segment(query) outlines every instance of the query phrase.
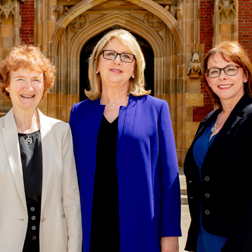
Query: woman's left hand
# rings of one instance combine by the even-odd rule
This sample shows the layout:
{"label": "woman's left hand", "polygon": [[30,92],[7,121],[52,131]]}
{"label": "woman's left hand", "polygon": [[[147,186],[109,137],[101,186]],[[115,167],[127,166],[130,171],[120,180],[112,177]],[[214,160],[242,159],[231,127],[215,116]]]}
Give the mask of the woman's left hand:
{"label": "woman's left hand", "polygon": [[175,237],[162,237],[160,242],[161,246],[161,252],[177,252],[179,251],[178,238],[178,237],[173,236]]}

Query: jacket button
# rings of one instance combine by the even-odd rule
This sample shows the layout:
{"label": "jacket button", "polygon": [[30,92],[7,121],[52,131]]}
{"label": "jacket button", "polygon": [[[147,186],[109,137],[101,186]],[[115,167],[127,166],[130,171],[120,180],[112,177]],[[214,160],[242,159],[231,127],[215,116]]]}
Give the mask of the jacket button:
{"label": "jacket button", "polygon": [[210,214],[210,211],[209,210],[205,210],[205,214],[208,215]]}
{"label": "jacket button", "polygon": [[210,177],[209,176],[205,176],[204,179],[205,181],[209,181],[210,179]]}
{"label": "jacket button", "polygon": [[189,183],[192,183],[192,181],[189,181]]}
{"label": "jacket button", "polygon": [[206,193],[205,196],[206,198],[210,198],[210,194],[208,193]]}
{"label": "jacket button", "polygon": [[32,240],[36,240],[36,236],[34,236],[36,235],[32,236]]}

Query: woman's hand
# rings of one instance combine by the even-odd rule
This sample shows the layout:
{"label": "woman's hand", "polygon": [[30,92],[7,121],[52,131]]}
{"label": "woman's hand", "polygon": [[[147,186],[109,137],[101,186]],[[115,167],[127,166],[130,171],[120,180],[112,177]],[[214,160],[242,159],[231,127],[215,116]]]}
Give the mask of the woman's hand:
{"label": "woman's hand", "polygon": [[177,252],[179,251],[178,238],[179,237],[162,237],[160,242],[161,246],[161,252]]}

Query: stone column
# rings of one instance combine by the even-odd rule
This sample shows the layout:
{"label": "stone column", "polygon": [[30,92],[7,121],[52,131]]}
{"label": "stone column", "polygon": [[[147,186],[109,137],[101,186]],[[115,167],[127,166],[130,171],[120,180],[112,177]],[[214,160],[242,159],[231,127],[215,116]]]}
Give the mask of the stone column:
{"label": "stone column", "polygon": [[204,96],[201,92],[200,79],[202,75],[202,66],[201,64],[204,52],[204,47],[200,43],[200,0],[183,0],[185,1],[180,1],[179,8],[178,22],[180,23],[183,34],[184,50],[181,61],[183,62],[183,68],[179,67],[178,72],[182,79],[178,81],[184,81],[184,85],[179,85],[180,88],[177,91],[177,134],[181,140],[180,144],[181,148],[180,159],[179,165],[182,170],[185,155],[191,144],[199,124],[199,123],[193,121],[193,107],[198,106],[204,106]]}
{"label": "stone column", "polygon": [[215,0],[215,4],[214,25],[214,46],[218,44],[223,41],[238,41],[238,0]]}
{"label": "stone column", "polygon": [[[19,31],[20,20],[19,9],[19,1],[4,0],[1,2],[0,9],[0,61],[1,61],[6,58],[6,57],[12,49],[14,45],[15,46],[20,44]],[[0,94],[0,114],[3,115],[7,112],[8,112],[12,105],[10,101],[6,100],[2,94]]]}

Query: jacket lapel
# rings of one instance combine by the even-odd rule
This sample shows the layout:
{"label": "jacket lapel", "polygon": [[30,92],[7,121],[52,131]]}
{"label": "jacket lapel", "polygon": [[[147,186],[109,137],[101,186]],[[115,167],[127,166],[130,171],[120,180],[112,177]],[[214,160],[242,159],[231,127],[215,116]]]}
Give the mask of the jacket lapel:
{"label": "jacket lapel", "polygon": [[220,130],[218,134],[211,145],[206,155],[205,161],[214,151],[216,151],[218,147],[225,139],[238,125],[244,113],[248,107],[249,104],[251,104],[251,98],[250,98],[246,95],[244,95],[240,100],[232,111],[221,130]]}
{"label": "jacket lapel", "polygon": [[49,182],[51,174],[53,157],[54,153],[54,146],[53,131],[47,117],[45,116],[38,110],[39,111],[40,125],[41,141],[42,149],[42,159],[43,165],[42,163],[43,170],[42,189],[41,210],[42,211],[45,204],[46,199],[47,195]]}
{"label": "jacket lapel", "polygon": [[[126,106],[121,106],[120,108],[118,124],[118,137],[117,144],[120,141],[122,134],[130,135],[132,133],[133,125],[135,114],[136,106],[137,102],[136,99],[138,99],[130,94],[129,99],[128,105]],[[126,116],[129,115],[131,116]]]}
{"label": "jacket lapel", "polygon": [[207,115],[205,119],[200,123],[199,128],[195,135],[194,139],[191,145],[191,147],[193,146],[196,141],[202,134],[211,123],[216,119],[218,115],[221,111],[221,109],[216,109],[218,110],[213,111],[208,115]]}
{"label": "jacket lapel", "polygon": [[5,115],[4,120],[4,125],[2,129],[3,137],[7,155],[8,157],[9,163],[13,176],[18,194],[19,194],[21,201],[25,209],[26,209],[26,203],[24,187],[23,176],[22,166],[21,159],[20,149],[17,129],[12,109]]}

